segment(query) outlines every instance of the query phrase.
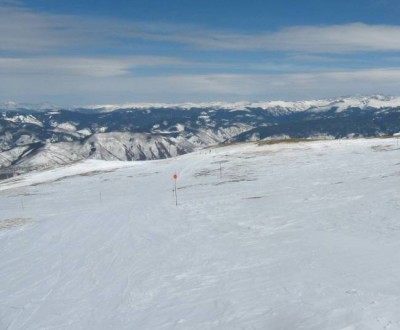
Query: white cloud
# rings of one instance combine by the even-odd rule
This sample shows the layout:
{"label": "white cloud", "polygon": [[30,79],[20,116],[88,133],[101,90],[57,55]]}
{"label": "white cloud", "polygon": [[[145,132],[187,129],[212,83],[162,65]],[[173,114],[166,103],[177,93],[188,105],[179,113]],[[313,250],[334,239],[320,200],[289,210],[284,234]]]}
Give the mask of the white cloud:
{"label": "white cloud", "polygon": [[400,51],[400,26],[394,25],[371,25],[360,23],[324,26],[299,26],[289,27],[276,31],[268,31],[250,34],[202,29],[198,27],[169,24],[134,22],[119,20],[82,17],[41,13],[30,10],[23,6],[9,5],[0,2],[0,50],[7,51],[14,51],[39,52],[69,48],[76,48],[89,49],[93,46],[106,45],[118,47],[123,47],[123,43],[118,44],[116,40],[122,37],[126,42],[135,44],[135,40],[140,39],[155,43],[162,42],[177,43],[201,50],[272,51],[311,53],[328,53]]}
{"label": "white cloud", "polygon": [[51,16],[42,15],[34,13],[22,7],[8,6],[0,6],[0,50],[7,51],[42,51],[61,47],[66,40],[68,35],[65,31],[57,30],[57,25],[55,21],[53,21]]}
{"label": "white cloud", "polygon": [[325,26],[304,26],[290,27],[274,32],[269,32],[253,34],[248,34],[212,31],[188,31],[180,33],[167,34],[145,33],[141,37],[157,40],[168,40],[188,44],[200,49],[254,51],[275,51],[317,53],[373,52],[386,51],[400,51],[400,26],[380,25],[370,25],[359,23],[352,24]]}
{"label": "white cloud", "polygon": [[[17,55],[0,57],[0,100],[9,100],[42,102],[46,100],[58,103],[99,103],[133,101],[203,101],[220,100],[235,101],[245,99],[299,99],[332,96],[357,93],[361,94],[382,92],[397,95],[400,82],[400,68],[353,71],[336,71],[327,65],[330,72],[318,72],[321,63],[341,59],[335,54],[353,52],[391,52],[395,57],[400,50],[400,26],[353,24],[327,26],[289,27],[278,31],[248,34],[225,31],[213,31],[190,26],[143,23],[41,13],[32,11],[12,0],[0,1],[0,53]],[[169,52],[178,54],[181,49],[177,44],[193,49],[209,50],[258,51],[264,52],[277,51],[286,53],[283,60],[257,63],[230,55],[226,63],[206,62],[197,62],[190,59],[156,56],[90,56],[81,54],[97,53],[93,47],[106,46],[109,54],[117,54],[122,47],[126,54],[125,46],[134,45],[138,39],[147,40],[146,48],[151,55],[156,53],[153,43],[162,42]],[[204,69],[208,72],[231,72],[236,69],[251,72],[255,70],[285,72],[285,74],[161,74],[161,70],[153,76],[135,77],[135,69],[148,67],[170,67],[197,70]],[[319,66],[308,66],[313,72],[297,73],[306,67],[299,66],[299,62],[319,62]]]}
{"label": "white cloud", "polygon": [[123,36],[126,30],[126,22],[116,20],[82,17],[70,15],[65,15],[44,13],[33,11],[23,6],[13,5],[5,5],[0,2],[0,51],[34,52],[45,53],[50,51],[72,49],[77,51],[87,50],[94,46],[109,46],[113,43],[112,37]]}
{"label": "white cloud", "polygon": [[8,6],[12,5],[13,6],[21,5],[21,1],[19,0],[0,0],[0,5],[4,5]]}
{"label": "white cloud", "polygon": [[107,77],[127,75],[132,73],[131,70],[136,68],[145,67],[172,66],[181,66],[188,65],[185,61],[174,58],[157,56],[142,56],[120,57],[73,57],[44,57],[22,58],[0,58],[0,75],[22,75],[29,79],[35,79],[37,75],[54,76],[76,76],[99,77]]}
{"label": "white cloud", "polygon": [[158,101],[163,102],[207,101],[223,100],[228,101],[282,99],[289,100],[339,96],[338,95],[381,93],[397,95],[400,82],[400,67],[391,69],[383,69],[356,71],[324,72],[288,74],[272,74],[252,75],[242,74],[180,75],[145,77],[117,76],[97,77],[62,75],[42,75],[26,77],[22,75],[0,75],[0,99],[33,102],[47,101],[67,104],[127,102],[133,101],[148,102]]}

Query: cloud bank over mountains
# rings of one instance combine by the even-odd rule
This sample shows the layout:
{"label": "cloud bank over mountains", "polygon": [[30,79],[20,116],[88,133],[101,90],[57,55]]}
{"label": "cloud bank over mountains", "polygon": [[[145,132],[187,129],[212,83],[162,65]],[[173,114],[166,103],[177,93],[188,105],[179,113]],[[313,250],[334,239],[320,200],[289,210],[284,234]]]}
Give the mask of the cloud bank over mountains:
{"label": "cloud bank over mountains", "polygon": [[12,100],[35,102],[48,101],[66,104],[135,101],[164,101],[171,102],[225,100],[229,101],[265,99],[305,99],[341,95],[377,93],[398,94],[397,87],[400,82],[400,26],[385,24],[371,24],[352,22],[346,24],[287,26],[272,30],[260,31],[219,30],[209,26],[198,26],[175,22],[154,22],[129,20],[113,17],[75,15],[41,11],[29,7],[26,2],[0,1],[0,99],[4,101]]}

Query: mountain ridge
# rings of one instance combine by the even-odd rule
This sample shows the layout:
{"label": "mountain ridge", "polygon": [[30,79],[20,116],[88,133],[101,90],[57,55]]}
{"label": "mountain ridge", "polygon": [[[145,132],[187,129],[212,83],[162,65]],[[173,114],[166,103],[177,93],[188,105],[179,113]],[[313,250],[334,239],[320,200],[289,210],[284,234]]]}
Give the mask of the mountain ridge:
{"label": "mountain ridge", "polygon": [[29,171],[63,165],[86,159],[121,160],[126,161],[156,159],[172,157],[222,143],[285,138],[311,138],[315,137],[334,138],[368,137],[373,136],[392,135],[400,131],[400,97],[378,95],[360,96],[322,100],[290,102],[284,101],[276,101],[252,103],[187,103],[178,107],[173,105],[147,104],[145,108],[120,108],[109,111],[104,108],[88,108],[60,109],[55,106],[43,104],[33,107],[25,104],[26,109],[18,109],[17,103],[9,104],[7,109],[0,108],[0,177],[12,175]]}
{"label": "mountain ridge", "polygon": [[110,111],[134,109],[170,109],[172,108],[185,110],[207,108],[221,109],[244,110],[250,108],[260,108],[266,110],[277,108],[285,108],[300,111],[305,111],[314,108],[318,108],[340,106],[344,107],[357,106],[369,106],[377,108],[387,107],[400,106],[400,97],[380,94],[372,94],[368,95],[344,96],[331,98],[306,100],[289,101],[283,100],[255,101],[248,101],[226,102],[222,101],[206,102],[187,102],[175,103],[153,102],[130,102],[118,104],[99,104],[66,106],[59,106],[49,102],[37,103],[20,103],[12,101],[0,103],[0,110],[10,111],[23,110],[39,111],[60,110],[80,111],[84,110],[103,111],[107,112]]}

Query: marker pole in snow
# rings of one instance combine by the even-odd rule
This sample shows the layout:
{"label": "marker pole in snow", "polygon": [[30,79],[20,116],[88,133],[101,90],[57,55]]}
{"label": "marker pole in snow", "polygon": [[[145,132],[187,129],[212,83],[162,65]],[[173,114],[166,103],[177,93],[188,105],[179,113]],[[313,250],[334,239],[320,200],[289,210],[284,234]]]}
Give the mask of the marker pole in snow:
{"label": "marker pole in snow", "polygon": [[178,177],[176,173],[173,175],[174,183],[174,190],[175,196],[176,206],[178,206],[177,188],[177,184],[176,182]]}
{"label": "marker pole in snow", "polygon": [[394,137],[396,138],[396,144],[398,147],[399,143],[400,132],[396,133],[394,133],[393,136]]}
{"label": "marker pole in snow", "polygon": [[21,197],[21,201],[20,199],[22,209],[24,212],[24,204],[22,199]]}
{"label": "marker pole in snow", "polygon": [[99,192],[99,196],[100,204],[102,204],[102,194],[100,190]]}
{"label": "marker pole in snow", "polygon": [[220,178],[222,178],[222,162],[220,161],[219,163],[220,167],[219,171],[220,169]]}

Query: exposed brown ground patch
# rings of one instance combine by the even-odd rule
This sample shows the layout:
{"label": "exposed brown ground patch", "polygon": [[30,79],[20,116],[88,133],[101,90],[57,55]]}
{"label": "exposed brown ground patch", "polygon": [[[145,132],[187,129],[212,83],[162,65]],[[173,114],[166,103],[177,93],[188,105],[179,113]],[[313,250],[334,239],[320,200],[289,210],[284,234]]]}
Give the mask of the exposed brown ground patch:
{"label": "exposed brown ground patch", "polygon": [[26,218],[10,218],[12,219],[8,219],[0,220],[0,230],[4,230],[11,229],[13,228],[22,226],[28,223],[30,219]]}

